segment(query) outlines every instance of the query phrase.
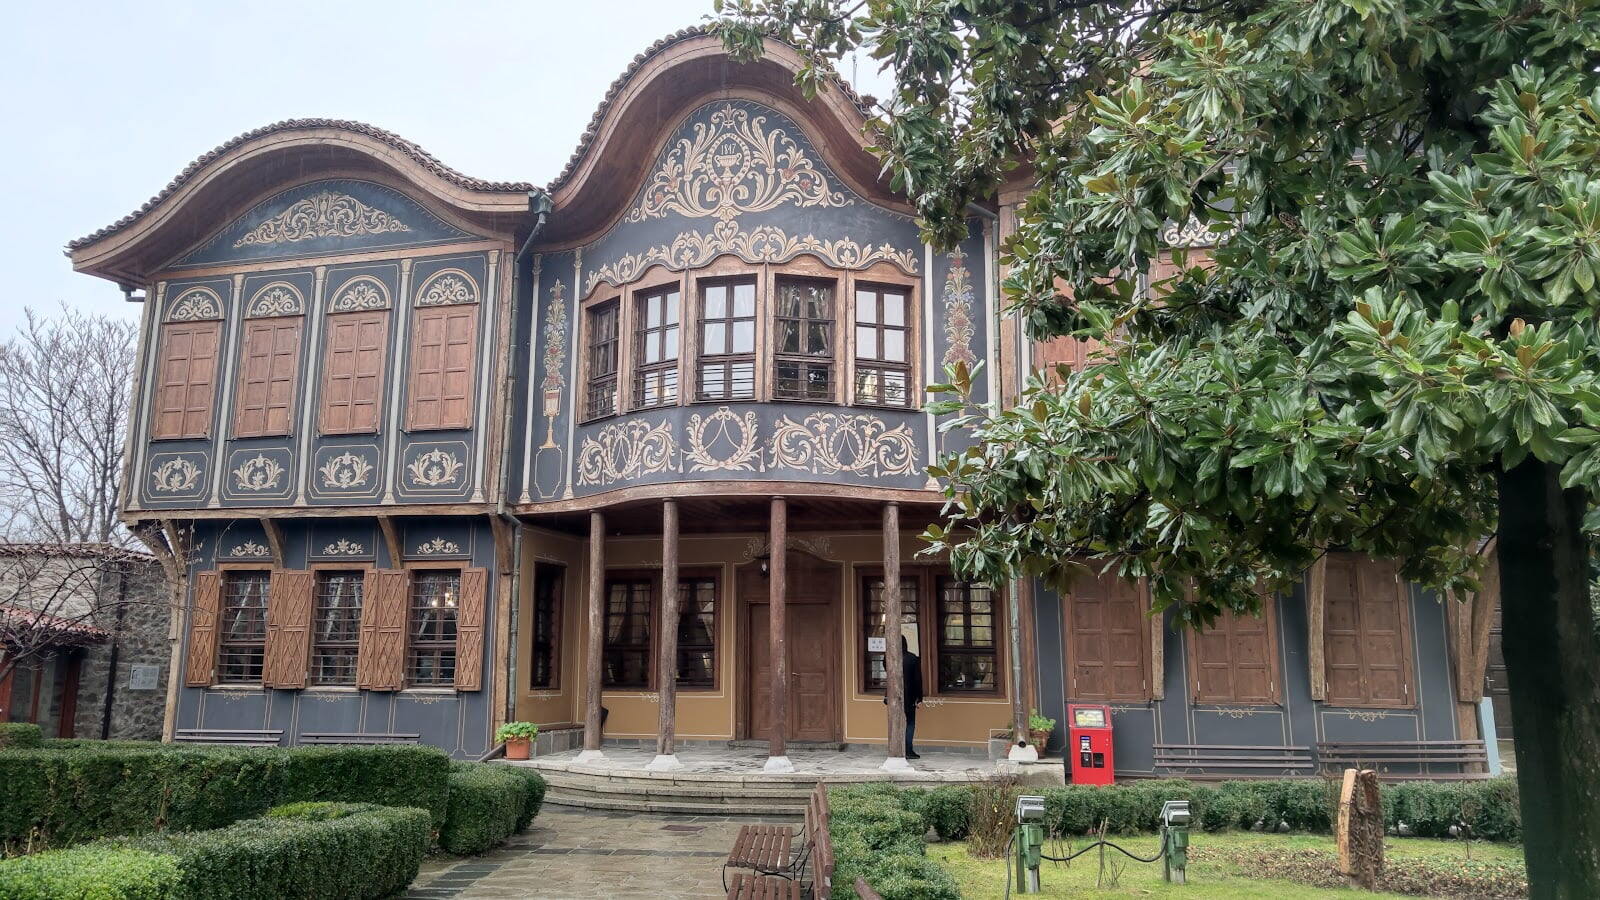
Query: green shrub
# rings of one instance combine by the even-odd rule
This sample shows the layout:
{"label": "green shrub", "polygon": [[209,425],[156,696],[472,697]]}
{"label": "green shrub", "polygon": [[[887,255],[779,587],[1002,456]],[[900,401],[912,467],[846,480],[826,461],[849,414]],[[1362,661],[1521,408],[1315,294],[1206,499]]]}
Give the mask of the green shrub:
{"label": "green shrub", "polygon": [[37,724],[25,723],[0,722],[0,749],[7,748],[36,748],[41,746],[43,742],[42,730]]}
{"label": "green shrub", "polygon": [[528,800],[527,782],[509,767],[484,763],[457,762],[452,764],[448,779],[448,804],[446,820],[439,837],[440,846],[449,853],[468,855],[481,853],[497,845],[516,830]]}
{"label": "green shrub", "polygon": [[525,797],[525,802],[516,824],[516,831],[520,833],[526,831],[542,807],[547,788],[547,782],[539,773],[530,768],[518,766],[506,766],[504,768],[522,779]]}
{"label": "green shrub", "polygon": [[444,822],[449,758],[440,750],[416,746],[338,747],[287,749],[196,748],[153,745],[134,747],[81,746],[0,751],[0,784],[5,785],[5,802],[0,804],[0,846],[64,846],[106,836],[138,834],[156,830],[193,831],[217,828],[262,814],[275,805],[298,800],[335,800],[428,808],[436,828]]}
{"label": "green shrub", "polygon": [[941,840],[951,841],[967,838],[970,828],[973,793],[968,785],[945,785],[927,792],[923,812],[926,825],[937,833]]}
{"label": "green shrub", "polygon": [[278,808],[265,817],[239,822],[224,828],[184,833],[169,832],[111,840],[91,846],[143,850],[173,858],[182,876],[173,897],[224,900],[252,898],[376,898],[390,896],[407,886],[415,877],[429,844],[431,818],[427,810],[356,804],[315,803]]}
{"label": "green shrub", "polygon": [[96,847],[83,847],[34,854],[0,861],[0,896],[12,900],[163,900],[174,896],[181,879],[180,868],[172,857],[139,850]]}
{"label": "green shrub", "polygon": [[889,784],[851,786],[831,791],[829,831],[835,857],[833,884],[840,897],[853,893],[854,880],[860,876],[886,900],[958,900],[960,894],[952,877],[933,861],[926,858],[923,838],[929,826],[925,818],[930,805],[929,793],[917,790],[900,790]]}

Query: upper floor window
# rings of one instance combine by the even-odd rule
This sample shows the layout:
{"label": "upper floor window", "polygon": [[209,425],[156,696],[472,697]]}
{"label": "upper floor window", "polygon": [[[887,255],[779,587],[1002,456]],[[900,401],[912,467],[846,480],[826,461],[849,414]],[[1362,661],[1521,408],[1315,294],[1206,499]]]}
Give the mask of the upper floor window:
{"label": "upper floor window", "polygon": [[370,433],[378,430],[381,412],[387,338],[388,312],[381,309],[339,313],[328,316],[320,429],[324,434]]}
{"label": "upper floor window", "polygon": [[700,323],[700,357],[696,400],[747,400],[755,397],[756,284],[753,279],[703,284],[701,288]]}
{"label": "upper floor window", "polygon": [[620,304],[615,300],[590,310],[587,332],[589,336],[587,388],[585,402],[585,417],[596,418],[614,414],[617,410],[617,384],[620,340],[619,323]]}
{"label": "upper floor window", "polygon": [[266,615],[270,590],[270,573],[266,571],[233,571],[225,574],[221,610],[220,651],[217,668],[217,682],[222,683],[260,683],[264,664],[266,632]]}
{"label": "upper floor window", "polygon": [[243,348],[237,404],[234,417],[234,432],[236,437],[250,437],[286,435],[290,432],[296,383],[299,377],[299,354],[303,316],[295,315],[247,319],[244,326]]}
{"label": "upper floor window", "polygon": [[826,402],[834,400],[834,335],[835,311],[833,283],[814,279],[782,278],[777,281],[774,323],[773,393],[776,398],[821,401]]}
{"label": "upper floor window", "polygon": [[860,403],[900,407],[910,406],[911,369],[908,351],[908,294],[902,289],[862,286],[856,289],[856,325],[855,399]]}
{"label": "upper floor window", "polygon": [[672,286],[638,296],[636,312],[633,404],[636,408],[674,404],[678,398],[679,372],[678,368],[680,297],[678,287]]}
{"label": "upper floor window", "polygon": [[411,583],[408,650],[406,681],[414,686],[453,686],[455,681],[457,621],[461,590],[461,572],[454,570],[415,571]]}
{"label": "upper floor window", "polygon": [[445,269],[428,278],[417,293],[412,321],[413,328],[406,426],[408,430],[464,429],[471,425],[475,347],[478,322],[477,285],[463,270]]}
{"label": "upper floor window", "polygon": [[311,681],[323,685],[356,685],[356,667],[359,645],[360,620],[364,594],[364,573],[357,571],[329,571],[319,573],[316,584]]}
{"label": "upper floor window", "polygon": [[152,433],[154,439],[207,437],[210,433],[221,321],[171,321],[161,327],[158,372],[158,389]]}

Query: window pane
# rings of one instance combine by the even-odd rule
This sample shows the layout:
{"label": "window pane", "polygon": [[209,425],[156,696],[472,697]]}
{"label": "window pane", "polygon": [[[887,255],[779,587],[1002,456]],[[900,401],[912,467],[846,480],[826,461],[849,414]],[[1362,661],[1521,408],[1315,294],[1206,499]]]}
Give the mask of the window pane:
{"label": "window pane", "polygon": [[877,293],[868,291],[858,291],[856,295],[856,317],[859,322],[870,323],[877,323]]}
{"label": "window pane", "polygon": [[831,355],[831,328],[829,324],[813,322],[808,325],[808,337],[805,352],[810,355],[817,355],[824,356]]}
{"label": "window pane", "polygon": [[675,325],[666,329],[664,341],[665,345],[663,356],[665,359],[672,360],[677,358],[678,352],[678,329]]}
{"label": "window pane", "polygon": [[755,285],[752,281],[733,285],[733,315],[739,317],[749,317],[755,315]]}
{"label": "window pane", "polygon": [[754,362],[742,362],[733,364],[731,368],[731,380],[730,397],[737,399],[746,399],[754,397]]}
{"label": "window pane", "polygon": [[779,353],[800,353],[800,324],[795,322],[778,322],[777,327],[777,347]]}
{"label": "window pane", "polygon": [[708,354],[721,354],[729,352],[726,341],[727,326],[720,322],[705,322],[702,352]]}
{"label": "window pane", "polygon": [[885,293],[883,297],[884,317],[884,324],[900,326],[905,325],[905,315],[906,295],[897,293]]}
{"label": "window pane", "polygon": [[647,336],[644,346],[644,362],[647,364],[655,363],[660,361],[660,352],[658,342]]}
{"label": "window pane", "polygon": [[754,341],[755,325],[753,321],[739,321],[734,323],[732,334],[732,345],[731,352],[738,353],[749,353],[754,352]]}
{"label": "window pane", "polygon": [[726,301],[727,287],[723,285],[711,285],[704,288],[705,305],[703,317],[707,319],[720,318],[726,316]]}
{"label": "window pane", "polygon": [[905,348],[905,332],[893,329],[885,329],[883,333],[884,343],[884,351],[881,358],[891,361],[900,362],[906,361]]}
{"label": "window pane", "polygon": [[878,358],[877,336],[878,328],[857,325],[856,330],[856,342],[857,346],[856,353],[858,357],[871,359]]}
{"label": "window pane", "polygon": [[668,293],[665,297],[665,318],[664,320],[666,324],[675,324],[678,322],[679,310],[679,293],[675,290]]}
{"label": "window pane", "polygon": [[654,328],[662,324],[661,318],[662,308],[662,299],[659,295],[648,297],[646,301],[646,323],[647,327]]}

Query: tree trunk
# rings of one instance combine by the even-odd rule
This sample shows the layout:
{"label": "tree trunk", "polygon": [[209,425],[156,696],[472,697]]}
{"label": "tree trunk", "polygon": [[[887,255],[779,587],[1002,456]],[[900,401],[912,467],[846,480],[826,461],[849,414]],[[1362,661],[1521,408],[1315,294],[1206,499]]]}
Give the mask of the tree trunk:
{"label": "tree trunk", "polygon": [[1588,550],[1581,524],[1589,501],[1583,490],[1561,490],[1558,467],[1531,458],[1499,477],[1499,557],[1503,610],[1503,649],[1508,672],[1527,869],[1532,898],[1600,898],[1600,704],[1600,655],[1588,593]]}

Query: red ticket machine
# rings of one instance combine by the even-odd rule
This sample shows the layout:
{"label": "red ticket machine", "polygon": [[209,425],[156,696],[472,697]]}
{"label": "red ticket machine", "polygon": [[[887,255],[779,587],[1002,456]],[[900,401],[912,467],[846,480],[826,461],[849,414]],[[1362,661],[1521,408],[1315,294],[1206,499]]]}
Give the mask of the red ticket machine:
{"label": "red ticket machine", "polygon": [[1068,744],[1066,750],[1070,763],[1071,781],[1075,784],[1108,785],[1114,783],[1114,761],[1112,739],[1113,732],[1110,708],[1104,705],[1071,704],[1068,708]]}

